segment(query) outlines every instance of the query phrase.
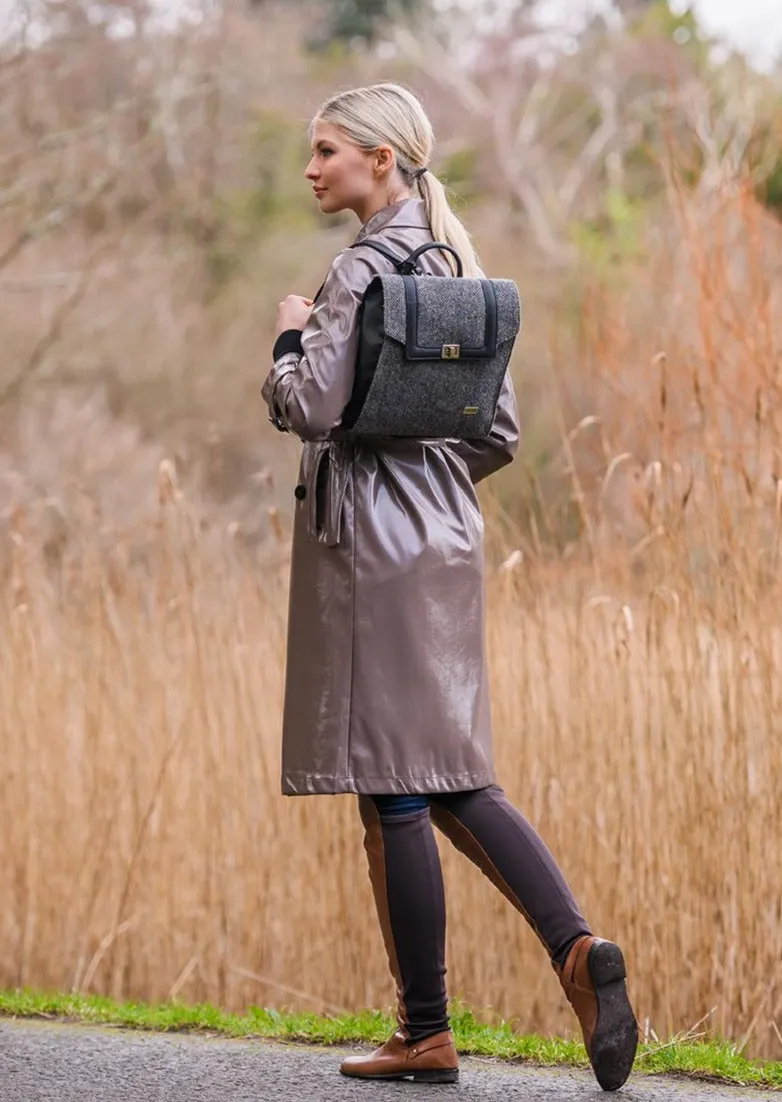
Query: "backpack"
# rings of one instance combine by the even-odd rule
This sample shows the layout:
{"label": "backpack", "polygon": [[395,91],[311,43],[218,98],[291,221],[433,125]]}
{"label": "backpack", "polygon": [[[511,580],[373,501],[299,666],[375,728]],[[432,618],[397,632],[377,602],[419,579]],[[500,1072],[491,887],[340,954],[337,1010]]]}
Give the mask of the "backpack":
{"label": "backpack", "polygon": [[[340,430],[349,438],[367,436],[470,439],[489,435],[508,362],[521,324],[521,305],[517,285],[509,279],[464,278],[462,260],[452,246],[434,241],[418,247],[403,260],[379,243],[366,240],[350,247],[372,247],[395,265],[395,273],[374,276],[363,295],[357,318],[359,337],[353,390],[342,416]],[[456,276],[434,276],[420,272],[417,259],[430,248],[451,252],[456,260]]]}

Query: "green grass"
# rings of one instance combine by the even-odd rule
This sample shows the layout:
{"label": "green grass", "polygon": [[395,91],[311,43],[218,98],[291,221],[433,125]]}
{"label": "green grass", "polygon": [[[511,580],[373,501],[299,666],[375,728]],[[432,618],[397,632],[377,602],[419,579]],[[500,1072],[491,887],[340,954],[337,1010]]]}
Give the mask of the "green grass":
{"label": "green grass", "polygon": [[[208,1005],[119,1003],[99,996],[48,994],[27,989],[0,992],[0,1016],[85,1022],[154,1031],[189,1031],[241,1038],[263,1038],[324,1044],[356,1042],[376,1043],[385,1040],[394,1027],[391,1018],[379,1012],[368,1011],[329,1019],[312,1014],[296,1014],[252,1007],[243,1015],[231,1014]],[[674,1040],[668,1043],[641,1045],[636,1061],[636,1072],[680,1074],[738,1084],[782,1090],[782,1064],[745,1059],[737,1045],[728,1042]],[[481,1024],[467,1008],[452,1008],[452,1024],[459,1052],[519,1061],[541,1066],[588,1066],[583,1045],[574,1041],[516,1034],[509,1023]]]}

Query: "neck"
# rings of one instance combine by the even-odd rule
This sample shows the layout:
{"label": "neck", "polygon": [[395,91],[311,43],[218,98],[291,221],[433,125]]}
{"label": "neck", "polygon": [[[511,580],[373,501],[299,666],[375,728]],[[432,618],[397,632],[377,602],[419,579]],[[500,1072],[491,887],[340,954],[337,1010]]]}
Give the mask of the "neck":
{"label": "neck", "polygon": [[410,188],[404,187],[386,196],[370,196],[362,203],[357,204],[352,207],[362,224],[366,224],[374,215],[388,206],[411,197]]}

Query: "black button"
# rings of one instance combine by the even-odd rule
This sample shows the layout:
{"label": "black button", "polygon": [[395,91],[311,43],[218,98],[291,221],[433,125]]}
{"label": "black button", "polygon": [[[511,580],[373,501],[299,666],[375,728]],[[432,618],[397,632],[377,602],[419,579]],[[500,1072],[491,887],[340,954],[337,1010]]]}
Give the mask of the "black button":
{"label": "black button", "polygon": [[305,485],[300,484],[295,487],[294,494],[295,498],[300,501],[306,497],[307,490]]}

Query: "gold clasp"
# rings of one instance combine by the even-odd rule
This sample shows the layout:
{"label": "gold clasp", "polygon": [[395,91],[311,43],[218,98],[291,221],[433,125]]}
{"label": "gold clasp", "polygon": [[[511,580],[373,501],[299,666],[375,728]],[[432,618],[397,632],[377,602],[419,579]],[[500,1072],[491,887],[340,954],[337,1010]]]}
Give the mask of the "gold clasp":
{"label": "gold clasp", "polygon": [[443,344],[441,352],[441,357],[443,360],[452,359],[460,359],[460,344]]}

